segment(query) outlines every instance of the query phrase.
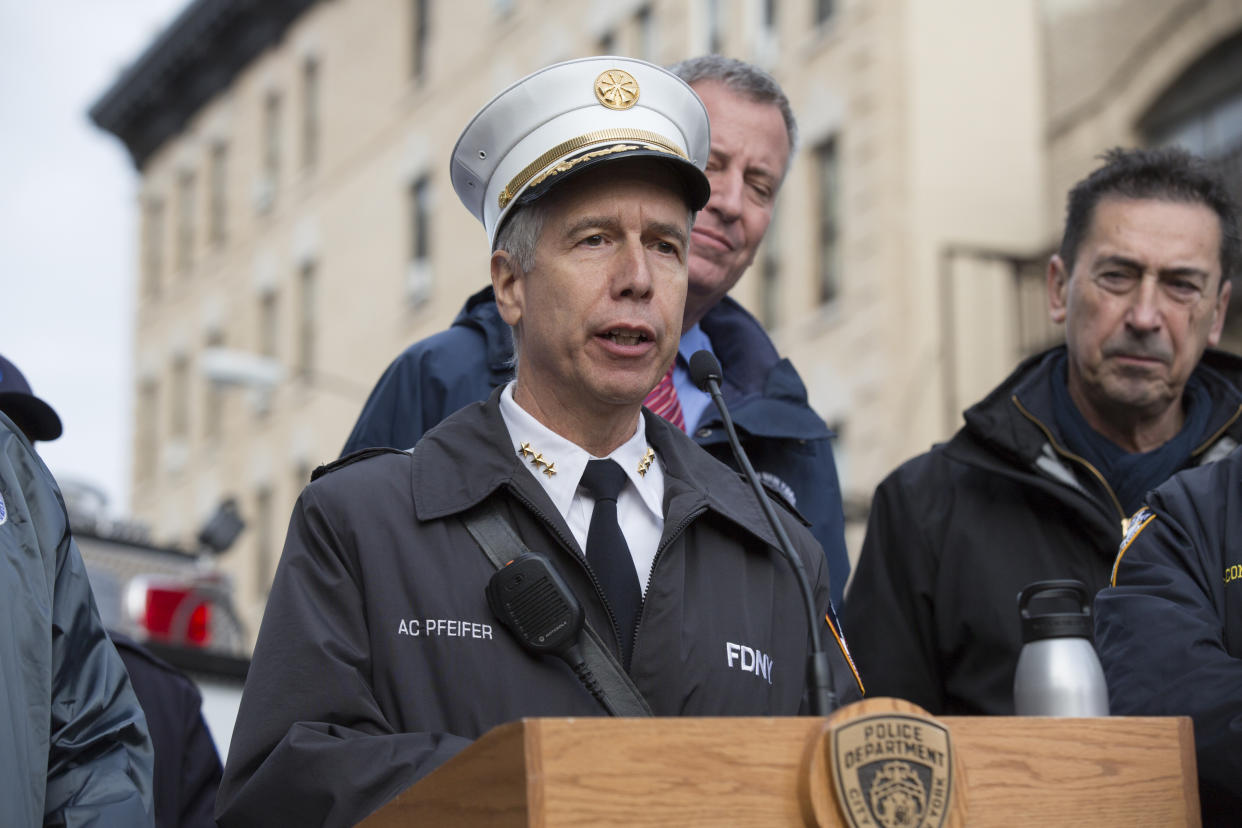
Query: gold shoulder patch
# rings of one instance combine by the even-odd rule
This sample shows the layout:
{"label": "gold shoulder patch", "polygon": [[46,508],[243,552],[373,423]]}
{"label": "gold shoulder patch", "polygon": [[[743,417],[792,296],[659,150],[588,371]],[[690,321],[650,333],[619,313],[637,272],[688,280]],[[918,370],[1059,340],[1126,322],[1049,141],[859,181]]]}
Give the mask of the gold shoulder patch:
{"label": "gold shoulder patch", "polygon": [[1110,579],[1110,585],[1115,587],[1118,569],[1123,556],[1129,547],[1146,526],[1157,516],[1150,508],[1144,506],[1126,521],[1123,535]]}

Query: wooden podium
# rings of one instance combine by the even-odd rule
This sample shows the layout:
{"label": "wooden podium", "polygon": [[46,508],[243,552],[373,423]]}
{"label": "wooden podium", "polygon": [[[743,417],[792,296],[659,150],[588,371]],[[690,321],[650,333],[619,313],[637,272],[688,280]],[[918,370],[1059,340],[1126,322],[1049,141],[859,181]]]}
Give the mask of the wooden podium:
{"label": "wooden podium", "polygon": [[[821,750],[829,730],[853,714],[918,708],[893,699],[872,699],[842,709],[829,718],[772,718],[530,719],[499,726],[365,820],[364,828],[405,828],[409,826],[823,826],[848,824],[836,809],[836,795]],[[1192,727],[1187,717],[1068,719],[1009,717],[943,717],[936,720],[951,732],[965,814],[951,814],[945,825],[1034,826],[1112,825],[1195,826],[1200,824]]]}

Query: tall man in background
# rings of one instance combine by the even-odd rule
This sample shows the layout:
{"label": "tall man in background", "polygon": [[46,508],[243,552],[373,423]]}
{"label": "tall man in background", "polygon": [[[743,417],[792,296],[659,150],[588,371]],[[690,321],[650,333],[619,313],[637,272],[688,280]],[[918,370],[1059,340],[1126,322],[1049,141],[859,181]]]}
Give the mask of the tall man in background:
{"label": "tall man in background", "polygon": [[[723,426],[707,395],[695,387],[688,374],[688,357],[699,349],[713,350],[723,368],[723,392],[743,444],[764,482],[808,519],[829,563],[833,601],[839,605],[849,572],[840,490],[827,426],[809,406],[806,389],[789,360],[781,358],[757,320],[727,295],[750,265],[765,234],[797,141],[796,121],[786,95],[770,75],[742,61],[713,55],[683,61],[669,69],[688,83],[705,103],[711,127],[711,153],[706,172],[712,197],[695,222],[690,245],[689,284],[679,352],[671,372],[646,401],[649,407],[680,427],[718,459],[734,466]],[[377,383],[343,449],[344,454],[371,447],[410,448],[440,420],[471,402],[480,401],[513,377],[513,346],[509,330],[497,312],[491,286],[470,297],[450,329],[411,345],[391,364]]]}
{"label": "tall man in background", "polygon": [[1238,212],[1222,183],[1201,160],[1177,149],[1108,152],[1105,165],[1072,188],[1062,244],[1047,269],[1050,317],[1065,326],[1066,344],[1025,360],[997,389],[965,413],[965,425],[951,440],[899,467],[876,491],[861,557],[845,610],[869,693],[904,697],[938,714],[1013,714],[1012,685],[1021,639],[1015,596],[1030,581],[1061,578],[1079,579],[1094,592],[1107,584],[1122,533],[1145,493],[1180,469],[1217,460],[1242,439],[1242,359],[1205,348],[1218,343],[1234,277],[1242,260]]}

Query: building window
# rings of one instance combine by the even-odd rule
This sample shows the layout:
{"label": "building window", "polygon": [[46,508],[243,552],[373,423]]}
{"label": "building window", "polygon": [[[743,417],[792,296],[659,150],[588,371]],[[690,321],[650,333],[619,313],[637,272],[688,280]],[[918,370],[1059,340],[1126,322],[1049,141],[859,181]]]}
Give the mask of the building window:
{"label": "building window", "polygon": [[782,269],[780,231],[777,212],[774,211],[770,224],[760,251],[760,263],[761,277],[759,303],[759,313],[761,322],[766,329],[773,330],[779,325],[781,293]]}
{"label": "building window", "polygon": [[227,191],[227,146],[223,143],[216,143],[211,149],[209,165],[209,206],[208,227],[209,241],[213,244],[222,244],[226,239]]}
{"label": "building window", "polygon": [[616,50],[616,35],[614,31],[608,30],[601,34],[598,39],[596,53],[603,55],[615,54]]}
{"label": "building window", "polygon": [[189,359],[182,354],[173,359],[169,405],[170,417],[169,428],[171,437],[181,439],[187,438],[189,430]]}
{"label": "building window", "polygon": [[158,296],[160,292],[163,265],[164,221],[164,205],[161,199],[151,199],[146,202],[144,212],[143,231],[143,290],[146,295],[153,298]]}
{"label": "building window", "polygon": [[[221,434],[221,422],[223,415],[223,391],[215,381],[207,379],[203,403],[203,424],[204,436],[210,440],[218,440]],[[205,348],[222,348],[225,343],[224,333],[217,330],[209,333],[205,341]]]}
{"label": "building window", "polygon": [[258,338],[260,355],[273,359],[277,357],[278,328],[278,296],[276,291],[272,289],[263,292],[260,296]]}
{"label": "building window", "polygon": [[265,598],[270,590],[276,564],[277,557],[272,526],[273,518],[272,492],[270,487],[262,486],[255,492],[255,572],[256,594],[259,598]]}
{"label": "building window", "polygon": [[411,77],[415,80],[421,82],[425,77],[427,69],[427,53],[429,41],[430,15],[430,0],[411,0],[410,4],[411,14]]}
{"label": "building window", "polygon": [[828,303],[837,297],[840,287],[841,252],[840,247],[840,185],[838,147],[838,139],[833,137],[817,146],[814,151],[816,168],[818,241],[817,250],[818,274],[818,298],[820,303]]}
{"label": "building window", "polygon": [[149,480],[155,475],[157,468],[157,450],[159,443],[158,427],[159,417],[159,386],[155,379],[145,379],[140,385],[138,394],[137,421],[137,431],[135,438],[137,453],[135,465],[140,478]]}
{"label": "building window", "polygon": [[835,0],[813,0],[814,18],[814,23],[818,25],[822,24],[829,20],[835,13],[837,4]]}
{"label": "building window", "polygon": [[[1179,145],[1207,160],[1235,199],[1242,200],[1242,32],[1236,32],[1214,46],[1195,60],[1159,95],[1137,126],[1146,143],[1158,146]],[[1242,348],[1242,291],[1234,289],[1225,321],[1221,347],[1230,351]]]}
{"label": "building window", "polygon": [[424,174],[415,179],[409,189],[409,215],[410,251],[407,278],[407,295],[411,303],[416,306],[423,304],[430,298],[432,283],[431,258],[431,228],[432,191],[430,176]]}
{"label": "building window", "polygon": [[723,44],[722,0],[706,0],[707,34],[707,51],[714,54],[722,52]]}
{"label": "building window", "polygon": [[634,15],[637,43],[637,48],[636,52],[642,59],[655,62],[657,58],[656,28],[654,12],[650,5],[644,5]]}
{"label": "building window", "polygon": [[1179,145],[1212,162],[1235,198],[1242,198],[1242,31],[1213,47],[1188,67],[1156,100],[1137,125],[1146,143],[1154,145]]}
{"label": "building window", "polygon": [[279,183],[280,161],[280,128],[281,98],[278,92],[271,92],[265,97],[263,123],[263,185],[266,189],[263,207],[269,206]]}
{"label": "building window", "polygon": [[195,174],[191,171],[182,171],[178,177],[178,210],[177,227],[176,266],[178,270],[184,273],[188,271],[192,263],[194,239],[195,203]]}
{"label": "building window", "polygon": [[318,162],[320,132],[320,74],[318,61],[314,57],[309,57],[303,62],[302,77],[303,108],[302,115],[302,162],[304,168],[311,168]]}
{"label": "building window", "polygon": [[754,7],[756,24],[753,38],[754,60],[759,66],[772,68],[781,58],[779,35],[778,5],[777,0],[756,0]]}
{"label": "building window", "polygon": [[297,369],[300,376],[307,383],[312,382],[315,365],[316,321],[316,268],[314,262],[307,262],[303,266],[299,275],[298,329],[297,342]]}

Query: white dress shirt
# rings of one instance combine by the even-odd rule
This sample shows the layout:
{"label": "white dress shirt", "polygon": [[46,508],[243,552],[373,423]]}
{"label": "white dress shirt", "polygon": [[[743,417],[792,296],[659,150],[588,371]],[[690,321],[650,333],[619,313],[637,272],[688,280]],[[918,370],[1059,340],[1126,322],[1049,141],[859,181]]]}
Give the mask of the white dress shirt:
{"label": "white dress shirt", "polygon": [[[566,521],[578,545],[580,552],[584,552],[595,499],[578,485],[589,460],[598,459],[581,447],[550,430],[513,400],[515,382],[511,382],[501,394],[499,407],[501,415],[517,453],[530,473],[540,482],[558,511]],[[626,473],[628,479],[617,500],[618,521],[630,551],[644,596],[658,544],[664,528],[663,506],[664,484],[662,462],[657,458],[647,464],[642,462],[648,450],[643,417],[638,415],[634,435],[609,455]],[[640,464],[647,467],[645,474],[640,474]]]}

